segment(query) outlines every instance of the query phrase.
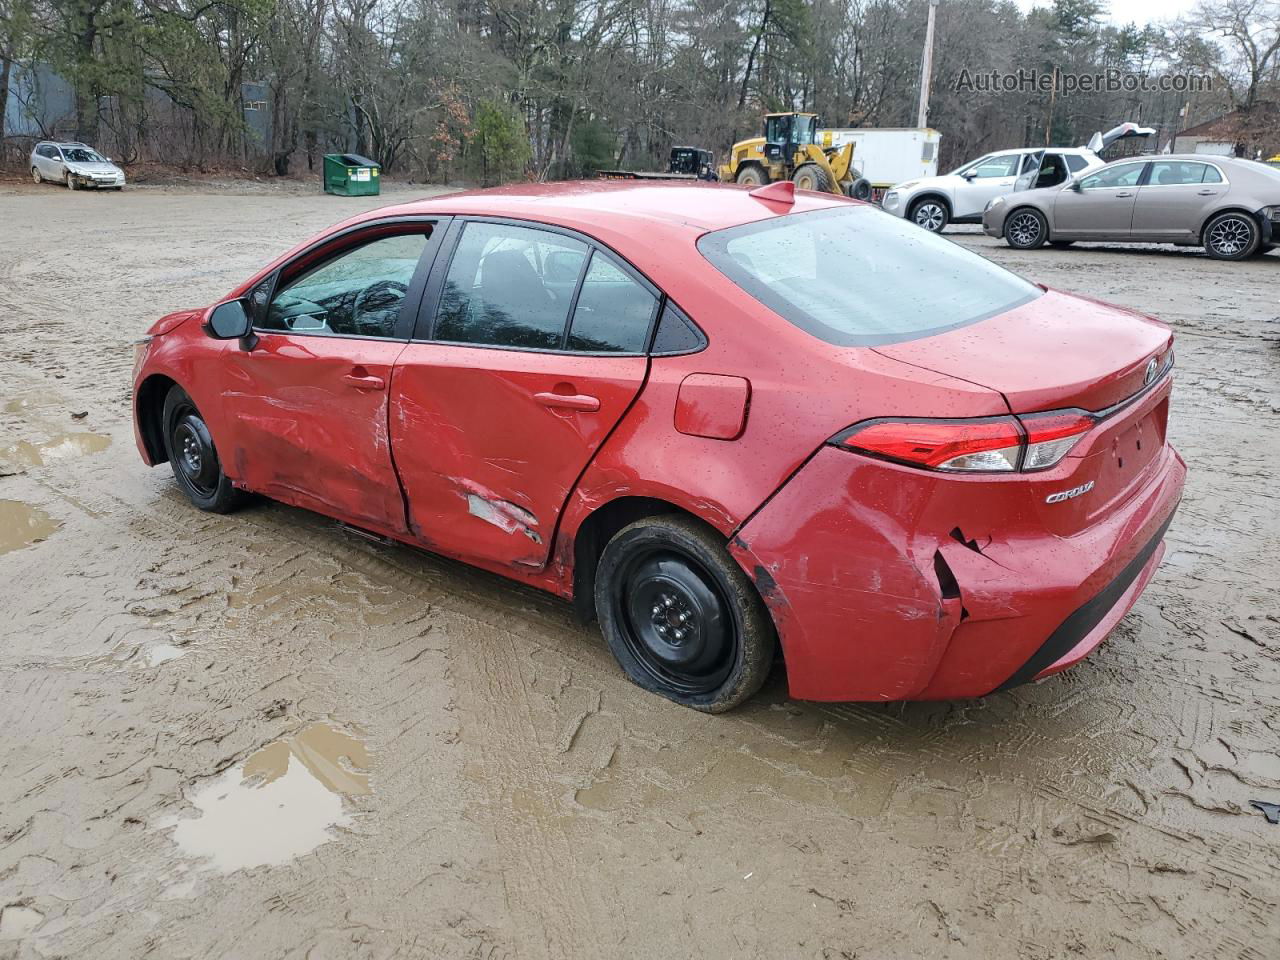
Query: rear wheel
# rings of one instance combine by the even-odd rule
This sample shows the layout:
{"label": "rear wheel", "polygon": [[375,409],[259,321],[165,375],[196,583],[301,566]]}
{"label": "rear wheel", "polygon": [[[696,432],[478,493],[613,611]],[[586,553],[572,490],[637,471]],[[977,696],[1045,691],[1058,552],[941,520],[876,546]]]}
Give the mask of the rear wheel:
{"label": "rear wheel", "polygon": [[927,197],[914,202],[909,211],[908,218],[917,225],[931,232],[941,233],[949,221],[949,213],[944,203],[936,198]]}
{"label": "rear wheel", "polygon": [[174,385],[166,396],[162,415],[163,433],[166,450],[175,478],[193,504],[202,510],[218,513],[229,513],[242,503],[245,495],[234,487],[223,471],[209,431],[200,413],[184,390]]}
{"label": "rear wheel", "polygon": [[767,184],[768,178],[765,172],[758,164],[749,163],[741,166],[738,171],[736,178],[737,183],[755,186]]}
{"label": "rear wheel", "polygon": [[44,183],[42,175],[37,167],[33,166],[31,172],[34,183],[40,184]]}
{"label": "rear wheel", "polygon": [[1023,208],[1010,214],[1005,224],[1005,235],[1008,245],[1016,249],[1037,249],[1045,244],[1048,238],[1047,222],[1040,212],[1031,208]]}
{"label": "rear wheel", "polygon": [[700,522],[686,516],[668,515],[642,519],[622,529],[606,544],[597,571],[594,603],[606,642],[630,679],[643,688],[708,714],[726,711],[746,700],[762,686],[771,667],[775,642],[773,623],[753,585],[728,553],[721,538]]}
{"label": "rear wheel", "polygon": [[1227,212],[1216,216],[1209,221],[1204,230],[1204,245],[1207,253],[1213,258],[1227,260],[1241,260],[1253,255],[1260,244],[1260,230],[1251,217],[1243,213]]}
{"label": "rear wheel", "polygon": [[832,186],[831,178],[825,170],[813,163],[806,163],[797,168],[792,176],[792,180],[797,189],[821,192],[831,192]]}

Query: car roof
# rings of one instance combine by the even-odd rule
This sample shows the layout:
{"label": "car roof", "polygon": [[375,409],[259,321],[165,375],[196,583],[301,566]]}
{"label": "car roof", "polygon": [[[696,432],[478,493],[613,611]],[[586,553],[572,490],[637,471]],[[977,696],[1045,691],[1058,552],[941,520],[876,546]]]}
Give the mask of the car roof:
{"label": "car roof", "polygon": [[627,235],[642,243],[652,243],[664,236],[685,238],[764,219],[856,202],[832,195],[797,190],[793,205],[752,196],[752,190],[736,185],[681,181],[584,180],[547,183],[529,183],[442,195],[372,212],[364,217],[419,214],[466,215],[532,220],[582,231],[608,242],[604,234]]}

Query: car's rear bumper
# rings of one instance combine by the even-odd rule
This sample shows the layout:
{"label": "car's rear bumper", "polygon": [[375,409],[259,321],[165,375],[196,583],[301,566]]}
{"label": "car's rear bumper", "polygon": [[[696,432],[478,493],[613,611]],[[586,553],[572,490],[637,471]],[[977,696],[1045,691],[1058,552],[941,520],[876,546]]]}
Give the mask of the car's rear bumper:
{"label": "car's rear bumper", "polygon": [[1172,446],[1165,446],[1151,463],[1139,488],[1085,530],[1070,536],[1007,532],[981,525],[984,512],[945,487],[948,480],[827,447],[819,451],[733,538],[730,550],[757,585],[774,618],[781,639],[792,696],[815,700],[945,699],[978,696],[1064,670],[1094,649],[1134,604],[1163,556],[1163,534],[1175,511],[1185,480],[1185,465]]}

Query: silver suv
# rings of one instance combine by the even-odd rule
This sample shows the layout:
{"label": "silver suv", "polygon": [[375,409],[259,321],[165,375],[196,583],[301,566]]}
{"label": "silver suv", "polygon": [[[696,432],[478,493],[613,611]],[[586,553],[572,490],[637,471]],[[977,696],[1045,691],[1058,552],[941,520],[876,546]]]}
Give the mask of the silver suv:
{"label": "silver suv", "polygon": [[120,168],[85,144],[77,142],[54,142],[44,141],[36,144],[30,155],[30,169],[34,182],[42,183],[46,181],[64,185],[73,190],[83,188],[106,188],[120,190],[125,186],[125,174]]}
{"label": "silver suv", "polygon": [[1063,183],[1080,173],[1104,164],[1094,151],[1087,148],[1041,148],[1005,149],[985,155],[947,174],[904,182],[893,187],[885,194],[882,205],[886,212],[909,219],[932,232],[940,232],[950,223],[979,223],[987,203],[994,198],[1014,191]]}

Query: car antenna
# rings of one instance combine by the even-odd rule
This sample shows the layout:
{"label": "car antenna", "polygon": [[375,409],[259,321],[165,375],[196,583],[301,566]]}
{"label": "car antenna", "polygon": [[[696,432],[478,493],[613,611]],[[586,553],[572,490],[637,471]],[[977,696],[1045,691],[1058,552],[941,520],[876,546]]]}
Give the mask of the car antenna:
{"label": "car antenna", "polygon": [[789,205],[793,205],[795,198],[795,184],[789,180],[781,180],[752,190],[748,193],[757,199]]}

